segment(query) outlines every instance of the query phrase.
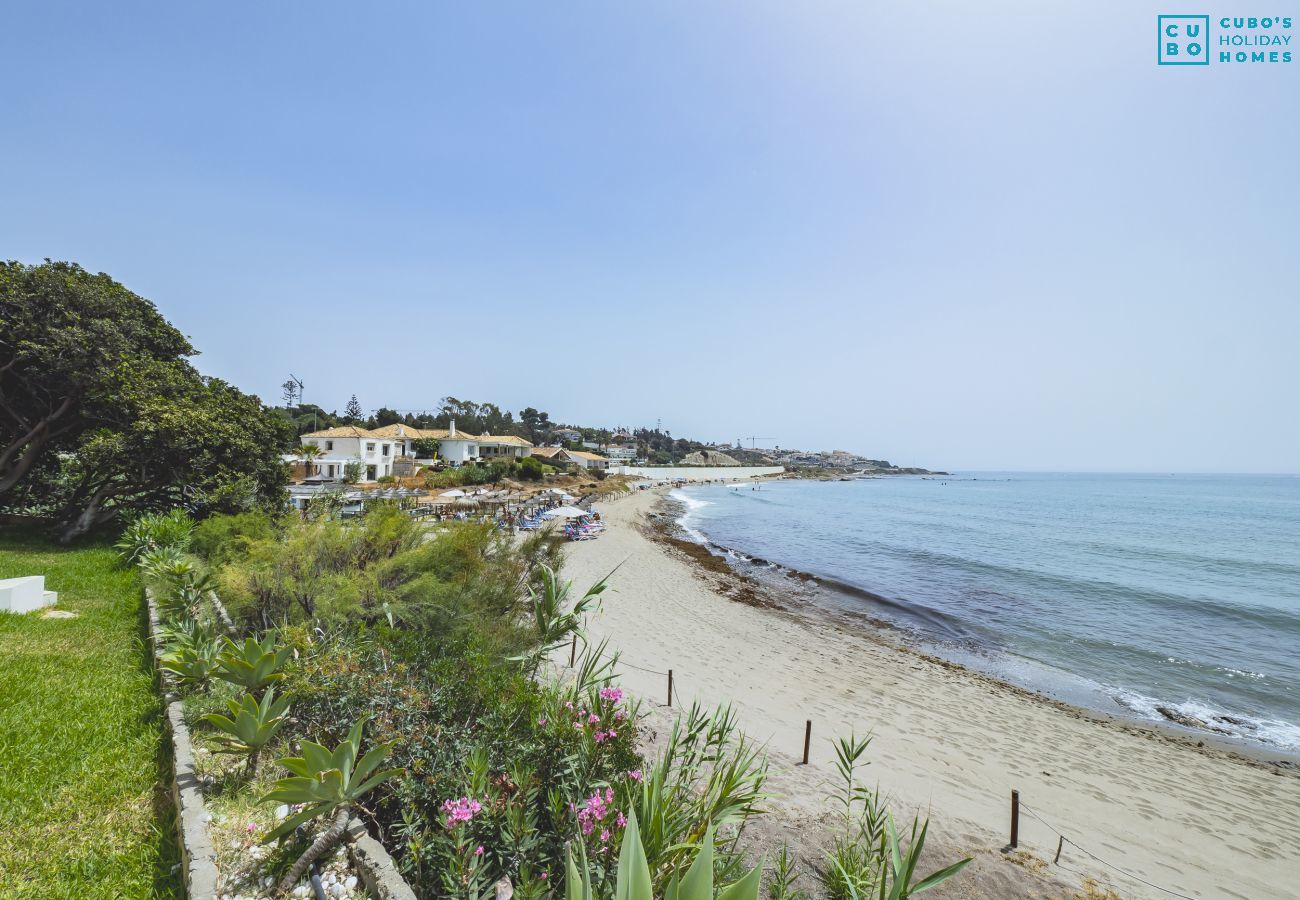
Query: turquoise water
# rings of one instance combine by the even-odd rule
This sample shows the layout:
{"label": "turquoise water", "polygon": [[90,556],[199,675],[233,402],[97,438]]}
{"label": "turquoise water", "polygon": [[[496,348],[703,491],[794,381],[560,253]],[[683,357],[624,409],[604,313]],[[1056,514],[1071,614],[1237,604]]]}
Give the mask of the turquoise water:
{"label": "turquoise water", "polygon": [[993,473],[934,478],[899,477],[848,482],[780,481],[751,487],[701,486],[673,492],[688,505],[682,524],[740,555],[812,573],[841,584],[844,590],[825,592],[825,601],[888,621],[932,649],[1020,684],[1102,712],[1163,721],[1157,706],[1201,720],[1220,734],[1292,753],[1300,752],[1300,476],[1181,476]]}

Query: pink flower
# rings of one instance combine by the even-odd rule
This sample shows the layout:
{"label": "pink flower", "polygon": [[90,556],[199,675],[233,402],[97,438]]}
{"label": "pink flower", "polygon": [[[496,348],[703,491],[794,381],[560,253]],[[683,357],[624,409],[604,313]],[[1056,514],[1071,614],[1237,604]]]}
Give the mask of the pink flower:
{"label": "pink flower", "polygon": [[641,769],[636,769],[628,772],[627,774],[630,779],[636,782],[641,782],[643,777]]}
{"label": "pink flower", "polygon": [[545,726],[549,720],[544,716],[540,716],[537,722],[538,726]]}
{"label": "pink flower", "polygon": [[592,834],[597,824],[603,821],[609,813],[608,804],[612,799],[612,791],[607,789],[606,795],[603,799],[599,791],[595,792],[585,800],[583,807],[577,813],[580,829],[584,835]]}
{"label": "pink flower", "polygon": [[475,853],[475,857],[481,857],[484,852],[484,847],[480,845],[476,848]]}
{"label": "pink flower", "polygon": [[463,797],[456,800],[448,799],[442,804],[441,809],[446,815],[445,827],[449,829],[456,827],[461,824],[469,822],[482,809],[481,804],[467,797]]}
{"label": "pink flower", "polygon": [[624,694],[621,689],[613,687],[608,687],[600,689],[599,693],[600,699],[616,703],[622,700]]}
{"label": "pink flower", "polygon": [[546,872],[542,872],[539,876],[541,880],[546,881],[549,877],[549,873]]}
{"label": "pink flower", "polygon": [[247,833],[251,834],[257,831],[259,826],[253,822],[249,822],[246,826]]}
{"label": "pink flower", "polygon": [[604,742],[606,738],[606,733],[602,731],[597,731],[594,735],[595,742],[599,744]]}
{"label": "pink flower", "polygon": [[607,733],[608,738],[611,739],[617,738],[617,731],[611,728]]}
{"label": "pink flower", "polygon": [[572,701],[565,701],[565,707],[571,710],[574,708]]}
{"label": "pink flower", "polygon": [[605,794],[604,798],[606,803],[612,802],[614,795],[612,788],[606,787]]}
{"label": "pink flower", "polygon": [[620,811],[617,815],[616,821],[618,826],[621,828],[626,826],[627,820],[623,813]]}
{"label": "pink flower", "polygon": [[600,836],[600,840],[603,842],[607,842],[610,837],[610,833],[608,829],[602,829]]}
{"label": "pink flower", "polygon": [[600,717],[593,713],[588,716],[587,720],[588,724],[596,724],[600,721]]}
{"label": "pink flower", "polygon": [[615,721],[622,721],[626,719],[627,715],[624,711],[620,709],[615,711],[614,716]]}

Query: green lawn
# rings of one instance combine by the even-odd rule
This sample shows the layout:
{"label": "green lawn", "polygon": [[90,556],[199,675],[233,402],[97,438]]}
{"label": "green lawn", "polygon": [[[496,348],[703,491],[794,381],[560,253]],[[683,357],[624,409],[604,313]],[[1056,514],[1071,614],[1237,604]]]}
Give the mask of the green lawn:
{"label": "green lawn", "polygon": [[62,619],[0,613],[0,898],[134,898],[183,896],[178,878],[170,873],[177,860],[170,797],[162,786],[168,765],[160,709],[146,648],[139,581],[133,571],[117,567],[113,550],[101,545],[68,550],[12,529],[0,531],[0,578],[44,574],[47,588],[59,592],[58,609],[78,613],[76,618]]}

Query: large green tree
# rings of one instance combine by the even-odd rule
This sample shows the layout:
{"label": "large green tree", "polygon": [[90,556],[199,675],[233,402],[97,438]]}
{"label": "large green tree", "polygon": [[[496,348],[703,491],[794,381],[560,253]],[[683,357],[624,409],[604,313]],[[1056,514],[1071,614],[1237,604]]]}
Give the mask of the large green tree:
{"label": "large green tree", "polygon": [[198,514],[282,503],[286,471],[280,455],[292,441],[293,427],[264,407],[259,400],[217,379],[204,378],[187,361],[197,351],[149,303],[102,274],[93,276],[74,264],[46,262],[38,267],[6,262],[0,269],[0,437],[0,503],[17,508],[36,508],[56,516],[66,541],[119,518],[123,513],[185,506]]}
{"label": "large green tree", "polygon": [[153,305],[103,274],[91,274],[73,263],[49,262],[34,266],[13,262],[0,262],[0,498],[17,487],[37,469],[54,463],[54,452],[72,446],[114,408],[118,368],[131,362],[180,360],[196,352],[187,339],[164,319]]}

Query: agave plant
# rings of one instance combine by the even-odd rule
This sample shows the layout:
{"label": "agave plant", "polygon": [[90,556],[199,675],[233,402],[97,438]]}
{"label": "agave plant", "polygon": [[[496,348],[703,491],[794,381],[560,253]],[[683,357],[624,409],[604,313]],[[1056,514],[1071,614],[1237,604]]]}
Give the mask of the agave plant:
{"label": "agave plant", "polygon": [[256,693],[266,686],[284,678],[284,673],[280,670],[293,651],[289,647],[277,647],[276,635],[268,633],[259,641],[249,636],[241,645],[228,638],[223,638],[223,649],[217,660],[217,675],[224,680],[239,686],[252,693]]}
{"label": "agave plant", "polygon": [[217,670],[220,645],[210,627],[188,619],[181,619],[178,623],[164,626],[160,633],[168,648],[160,659],[160,666],[174,675],[180,685],[192,687],[203,687]]}
{"label": "agave plant", "polygon": [[144,553],[164,547],[175,547],[182,550],[188,546],[194,526],[193,520],[181,509],[174,509],[166,513],[154,513],[138,516],[129,522],[115,546],[124,562],[129,564],[137,562]]}
{"label": "agave plant", "polygon": [[286,719],[291,701],[287,696],[276,701],[273,688],[268,688],[260,702],[251,694],[245,693],[239,701],[232,699],[226,701],[230,716],[215,713],[206,715],[202,718],[219,730],[218,739],[223,745],[222,752],[247,754],[249,771],[255,773],[260,752],[278,734]]}
{"label": "agave plant", "polygon": [[179,547],[170,545],[146,550],[140,554],[137,560],[145,576],[152,578],[164,578],[177,567],[191,565],[185,558],[184,551]]}
{"label": "agave plant", "polygon": [[377,786],[402,771],[394,768],[380,770],[379,767],[392,751],[393,743],[377,745],[358,760],[365,720],[361,719],[353,726],[348,737],[333,752],[320,744],[303,741],[302,756],[280,759],[279,763],[294,774],[277,782],[262,801],[304,805],[303,809],[288,818],[266,836],[265,844],[291,833],[300,825],[317,817],[334,814],[330,826],[320,833],[280,882],[279,893],[288,893],[317,858],[335,845],[343,834],[353,805]]}
{"label": "agave plant", "polygon": [[[761,867],[754,868],[737,881],[714,892],[714,832],[711,824],[707,829],[695,858],[684,877],[674,874],[663,895],[663,900],[716,900],[758,900],[761,881]],[[619,900],[653,900],[652,879],[634,811],[629,818],[620,847],[616,873],[615,897]],[[566,856],[566,900],[592,900],[594,894],[591,876],[587,868],[584,848],[579,844],[580,864],[574,862],[571,845]]]}

